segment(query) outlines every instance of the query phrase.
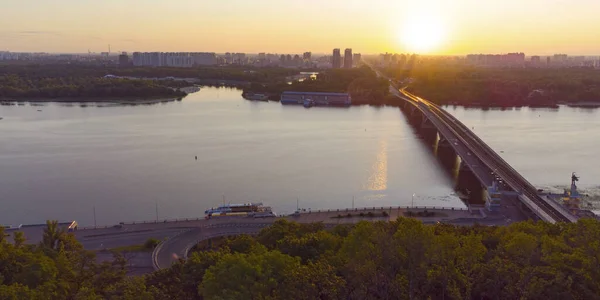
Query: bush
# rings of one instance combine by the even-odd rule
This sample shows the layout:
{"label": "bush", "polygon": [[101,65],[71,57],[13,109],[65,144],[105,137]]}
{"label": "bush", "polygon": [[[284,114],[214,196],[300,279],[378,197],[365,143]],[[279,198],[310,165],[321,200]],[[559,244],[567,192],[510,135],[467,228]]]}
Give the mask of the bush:
{"label": "bush", "polygon": [[346,217],[349,218],[353,217],[352,216],[352,214],[348,213]]}
{"label": "bush", "polygon": [[149,238],[144,244],[144,247],[147,249],[153,249],[160,244],[160,241],[157,239],[153,238]]}
{"label": "bush", "polygon": [[365,215],[362,211],[359,215],[360,217],[364,217]]}
{"label": "bush", "polygon": [[383,217],[387,217],[390,215],[385,211],[382,212]]}
{"label": "bush", "polygon": [[374,213],[372,212],[368,212],[367,215],[369,215],[367,216],[371,218],[374,217]]}

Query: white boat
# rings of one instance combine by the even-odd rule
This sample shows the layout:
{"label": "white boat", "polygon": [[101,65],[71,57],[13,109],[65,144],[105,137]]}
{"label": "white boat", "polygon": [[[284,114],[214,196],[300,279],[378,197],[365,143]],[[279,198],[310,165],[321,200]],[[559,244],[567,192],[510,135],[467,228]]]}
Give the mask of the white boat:
{"label": "white boat", "polygon": [[225,204],[218,207],[209,209],[205,211],[205,216],[207,219],[212,217],[227,216],[246,216],[259,218],[271,216],[276,216],[275,214],[269,206],[265,206],[261,203],[245,203],[243,204]]}

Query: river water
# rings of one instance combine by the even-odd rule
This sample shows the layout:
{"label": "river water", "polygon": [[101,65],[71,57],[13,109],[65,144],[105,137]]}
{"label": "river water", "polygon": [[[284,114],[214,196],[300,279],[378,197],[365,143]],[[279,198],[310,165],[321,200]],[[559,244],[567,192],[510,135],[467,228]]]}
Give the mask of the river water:
{"label": "river water", "polygon": [[[47,219],[77,220],[84,225],[93,225],[95,208],[98,225],[137,220],[159,219],[203,217],[204,209],[226,202],[265,202],[279,212],[293,213],[298,202],[301,208],[320,209],[399,205],[465,207],[454,191],[454,182],[399,109],[389,107],[309,108],[282,105],[276,102],[255,102],[242,99],[240,90],[224,88],[204,88],[179,102],[132,106],[102,104],[86,106],[52,103],[41,106],[0,106],[0,190],[0,224],[40,223]],[[564,107],[558,110],[535,110],[489,111],[448,107],[449,111],[466,123],[534,184],[558,190],[569,183],[570,173],[575,170],[581,177],[580,185],[591,193],[597,192],[600,169],[595,157],[600,141],[600,111]]]}

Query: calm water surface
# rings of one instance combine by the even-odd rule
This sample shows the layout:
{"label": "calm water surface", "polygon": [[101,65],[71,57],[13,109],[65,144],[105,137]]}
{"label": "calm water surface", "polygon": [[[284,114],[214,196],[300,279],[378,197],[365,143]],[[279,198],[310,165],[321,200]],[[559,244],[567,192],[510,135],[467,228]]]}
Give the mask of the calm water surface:
{"label": "calm water surface", "polygon": [[[464,207],[453,191],[454,183],[397,108],[352,107],[348,108],[306,108],[270,102],[252,102],[241,99],[241,90],[205,88],[179,102],[142,106],[99,105],[86,107],[53,103],[42,106],[0,106],[0,164],[0,224],[38,223],[46,219],[76,220],[85,225],[93,224],[93,209],[95,205],[98,224],[114,224],[122,220],[154,220],[156,203],[160,218],[201,218],[206,208],[226,202],[263,201],[279,212],[293,212],[298,198],[301,207],[319,209],[351,207],[353,196],[356,207],[371,206],[411,205],[413,192],[415,205]],[[567,184],[571,171],[577,171],[582,178],[581,184],[592,190],[598,187],[600,168],[594,157],[600,143],[599,111],[564,108],[557,110],[484,111],[449,107],[450,111],[470,126],[487,142],[536,185],[558,188]]]}

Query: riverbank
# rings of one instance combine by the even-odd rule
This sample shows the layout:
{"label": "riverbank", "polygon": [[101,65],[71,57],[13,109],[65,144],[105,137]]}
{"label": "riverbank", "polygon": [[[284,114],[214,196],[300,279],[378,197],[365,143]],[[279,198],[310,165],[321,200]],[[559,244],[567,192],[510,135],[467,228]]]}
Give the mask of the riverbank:
{"label": "riverbank", "polygon": [[81,103],[85,104],[94,103],[104,103],[128,105],[136,105],[153,104],[177,101],[181,101],[185,96],[181,97],[161,97],[141,99],[142,98],[42,98],[20,99],[0,99],[0,105],[6,106],[21,105],[28,103],[33,104],[32,106],[36,106],[35,104],[46,103]]}

